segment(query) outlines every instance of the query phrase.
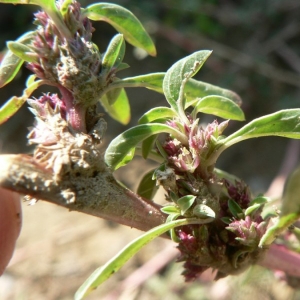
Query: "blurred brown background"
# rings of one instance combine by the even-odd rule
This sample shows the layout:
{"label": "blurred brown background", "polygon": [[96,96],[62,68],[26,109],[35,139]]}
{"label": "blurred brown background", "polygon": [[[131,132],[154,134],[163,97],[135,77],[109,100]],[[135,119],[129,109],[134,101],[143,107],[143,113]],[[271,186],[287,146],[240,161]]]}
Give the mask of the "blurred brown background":
{"label": "blurred brown background", "polygon": [[[142,1],[138,0],[110,1],[128,8],[139,18],[155,41],[158,53],[157,58],[143,57],[142,53],[128,45],[125,60],[131,67],[118,75],[124,77],[153,72],[165,71],[177,60],[200,49],[212,49],[213,53],[196,78],[237,92],[242,98],[247,121],[282,109],[300,107],[300,2],[296,0],[183,0]],[[5,275],[0,280],[0,299],[72,299],[74,292],[91,272],[110,258],[141,232],[112,223],[65,210],[41,201],[33,206],[23,205],[24,225],[13,260]],[[240,276],[227,278],[214,283],[201,283],[185,284],[180,274],[182,265],[169,263],[132,293],[125,287],[125,293],[118,292],[117,298],[109,293],[120,287],[125,278],[167,247],[174,247],[167,241],[158,239],[145,248],[119,272],[87,299],[213,299],[252,299],[259,296],[259,299],[299,299],[299,292],[275,278],[273,273],[256,267]],[[266,191],[280,168],[289,143],[285,138],[268,138],[245,141],[227,150],[219,161],[219,167],[244,179],[250,186],[255,194]],[[0,49],[4,49],[6,40],[13,40],[32,27],[32,13],[38,10],[37,6],[9,5],[0,4]],[[1,153],[17,153],[32,151],[26,144],[27,127],[32,124],[33,118],[26,106],[0,128]],[[163,96],[148,90],[138,88],[127,90],[132,107],[132,122],[125,127],[107,118],[109,125],[105,143],[127,128],[136,124],[139,117],[147,110],[158,105],[166,105]],[[118,173],[118,177],[132,189],[136,188],[138,180],[150,165],[136,160]],[[24,68],[13,82],[1,89],[1,104],[13,95],[21,95],[29,72]],[[110,25],[102,22],[94,23],[96,30],[93,41],[99,46],[100,51],[104,52],[111,37],[116,33]],[[165,258],[157,255],[150,267],[140,272],[147,274]],[[232,121],[225,135],[241,127],[242,123]],[[81,0],[82,7],[94,2]],[[207,121],[209,117],[203,115],[202,120]]]}

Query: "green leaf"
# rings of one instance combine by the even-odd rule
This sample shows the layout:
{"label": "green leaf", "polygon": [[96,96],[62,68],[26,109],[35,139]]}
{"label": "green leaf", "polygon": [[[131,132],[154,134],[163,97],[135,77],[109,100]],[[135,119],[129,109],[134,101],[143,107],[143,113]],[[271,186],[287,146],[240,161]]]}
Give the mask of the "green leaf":
{"label": "green leaf", "polygon": [[199,81],[196,80],[191,78],[192,79],[189,79],[185,86],[184,93],[185,93],[186,101],[186,107],[190,105],[194,102],[194,100],[198,98],[202,98],[208,96],[221,96],[229,99],[236,103],[239,106],[241,106],[242,101],[240,97],[234,92],[230,90],[219,87],[205,82]]}
{"label": "green leaf", "polygon": [[26,86],[27,88],[32,84],[34,83],[36,79],[36,75],[34,74],[33,74],[29,76],[26,81]]}
{"label": "green leaf", "polygon": [[262,196],[258,196],[249,203],[250,207],[252,205],[258,204],[262,205],[267,203],[272,200],[268,197]]}
{"label": "green leaf", "polygon": [[300,167],[298,166],[289,176],[285,185],[283,196],[283,201],[281,207],[281,215],[286,215],[292,213],[300,213]]}
{"label": "green leaf", "polygon": [[115,71],[115,73],[116,73],[125,69],[129,68],[130,67],[129,64],[123,62],[119,64]]}
{"label": "green leaf", "polygon": [[243,112],[237,104],[230,99],[222,96],[211,95],[200,99],[195,106],[195,107],[192,113],[196,115],[199,112],[215,115],[222,118],[227,119],[229,119],[241,121],[245,120],[244,114]]}
{"label": "green leaf", "polygon": [[142,157],[145,159],[147,159],[148,156],[152,150],[155,143],[158,135],[153,135],[143,140],[142,145]]}
{"label": "green leaf", "polygon": [[272,244],[274,240],[290,226],[294,224],[300,217],[300,213],[298,212],[299,213],[294,212],[280,217],[274,225],[268,229],[264,235],[262,237],[259,244],[259,247],[266,247]]}
{"label": "green leaf", "polygon": [[245,216],[248,216],[255,212],[263,206],[263,204],[257,204],[259,203],[255,204],[254,204],[248,207],[245,211]]}
{"label": "green leaf", "polygon": [[[168,223],[174,221],[180,217],[181,215],[179,211],[176,213],[177,212],[169,214],[167,218],[166,223]],[[175,243],[179,243],[180,241],[180,240],[176,234],[175,229],[176,228],[171,228],[169,232],[171,240],[175,242]]]}
{"label": "green leaf", "polygon": [[115,273],[132,257],[144,246],[157,237],[173,228],[190,224],[205,224],[210,222],[214,219],[208,219],[202,220],[192,218],[188,219],[182,219],[169,222],[156,227],[150,230],[130,243],[121,251],[104,265],[94,271],[78,290],[75,295],[74,299],[77,300],[82,299],[95,289],[106,280],[113,274]]}
{"label": "green leaf", "polygon": [[[24,61],[14,54],[12,51],[8,50],[4,56],[1,62],[0,69],[0,88],[2,87],[11,81],[12,81],[19,71]],[[25,44],[25,45],[30,43],[35,33],[31,31],[23,35],[17,39],[17,42]]]}
{"label": "green leaf", "polygon": [[162,84],[165,73],[151,73],[153,74],[139,75],[141,76],[130,77],[122,79],[118,79],[113,82],[110,86],[113,87],[145,87],[149,89],[154,90],[158,92],[163,93]]}
{"label": "green leaf", "polygon": [[[158,163],[159,164],[163,163],[166,160],[154,149],[152,149],[148,154],[147,159],[149,159],[153,161]],[[138,155],[142,157],[143,156],[141,147],[137,146],[135,149],[135,155]]]}
{"label": "green leaf", "polygon": [[123,89],[121,88],[118,88],[110,90],[105,94],[109,105],[111,106],[112,105],[116,102],[119,97],[121,92],[122,92]]}
{"label": "green leaf", "polygon": [[164,213],[169,215],[174,214],[178,214],[178,216],[180,215],[180,211],[176,206],[172,205],[169,205],[162,207],[160,210]]}
{"label": "green leaf", "polygon": [[[177,115],[175,111],[169,108],[165,107],[157,107],[152,109],[146,113],[139,119],[138,123],[140,124],[144,124],[156,121],[158,122],[160,119],[165,118],[173,117]],[[154,145],[157,138],[156,134],[144,140],[142,144],[142,157],[146,159],[151,151]]]}
{"label": "green leaf", "polygon": [[182,133],[171,127],[164,124],[152,123],[145,125],[139,125],[135,127],[129,129],[124,132],[113,140],[108,147],[105,154],[105,160],[107,164],[111,169],[115,170],[124,164],[123,160],[126,156],[128,152],[132,151],[137,145],[145,139],[155,134],[164,132],[169,133],[173,135],[185,145],[187,144],[187,139]]}
{"label": "green leaf", "polygon": [[193,211],[193,215],[202,218],[215,218],[215,214],[214,210],[209,207],[209,206],[202,204],[198,204],[194,207]]}
{"label": "green leaf", "polygon": [[173,65],[167,72],[164,78],[163,83],[163,90],[167,100],[172,108],[177,112],[181,109],[178,106],[178,100],[181,100],[179,96],[180,96],[180,92],[182,88],[183,81],[186,81],[197,73],[211,53],[212,52],[207,50],[203,50],[194,53],[180,60]]}
{"label": "green leaf", "polygon": [[64,0],[61,4],[60,8],[60,12],[64,17],[65,15],[68,11],[68,7],[69,7],[71,3],[72,5],[73,0]]}
{"label": "green leaf", "polygon": [[179,199],[178,199],[177,203],[181,210],[182,215],[184,215],[188,210],[194,203],[196,198],[196,196],[191,195],[187,195],[185,196],[184,196]]}
{"label": "green leaf", "polygon": [[157,192],[159,187],[156,185],[156,181],[152,179],[152,178],[154,171],[153,169],[145,174],[140,182],[140,183],[137,190],[137,194],[147,199],[148,199],[152,200]]}
{"label": "green leaf", "polygon": [[97,3],[87,7],[83,12],[89,19],[96,21],[104,21],[112,25],[116,30],[124,35],[125,40],[134,46],[143,49],[153,56],[156,56],[156,50],[154,45],[150,37],[138,19],[128,10],[118,5],[111,3]]}
{"label": "green leaf", "polygon": [[172,118],[177,116],[177,114],[173,109],[166,107],[155,107],[147,112],[139,119],[138,123],[140,124],[144,124],[152,122],[160,119],[167,118]]}
{"label": "green leaf", "polygon": [[120,65],[124,57],[125,53],[125,42],[122,34],[117,34],[117,35],[113,37],[113,38],[109,44],[107,49],[102,60],[102,72],[106,74],[110,72],[113,67],[116,68]]}
{"label": "green leaf", "polygon": [[15,96],[9,99],[0,109],[0,125],[7,121],[8,119],[18,111],[27,100],[34,91],[36,89],[43,84],[44,84],[44,81],[40,80],[39,81],[35,81],[30,84],[25,90],[24,88],[23,94],[20,98]]}
{"label": "green leaf", "polygon": [[242,209],[241,208],[233,199],[229,199],[228,202],[228,207],[233,216],[237,219],[241,219],[241,218],[244,214]]}
{"label": "green leaf", "polygon": [[232,145],[246,139],[261,137],[266,136],[279,136],[289,138],[300,139],[300,109],[290,109],[286,110],[282,110],[275,113],[258,118],[252,121],[231,135],[224,139],[220,140],[220,144],[224,144],[223,149],[227,148]]}
{"label": "green leaf", "polygon": [[18,57],[22,60],[24,61],[31,62],[38,62],[38,57],[36,53],[32,51],[32,49],[22,43],[18,42],[10,41],[11,42],[7,42],[7,46],[9,49],[11,51]]}
{"label": "green leaf", "polygon": [[[221,96],[229,99],[236,103],[239,107],[241,105],[242,101],[240,97],[234,92],[227,89],[225,89],[203,82],[190,78],[187,82],[184,89],[184,94],[186,98],[185,108],[186,108],[198,102],[197,98],[200,98],[212,95],[217,96]],[[160,93],[163,93],[163,87],[162,89],[163,81],[164,77],[166,73],[160,72],[162,73],[156,73],[127,78],[115,80],[110,86],[123,87],[145,87]]]}
{"label": "green leaf", "polygon": [[[239,107],[241,105],[242,101],[240,97],[234,92],[226,89],[190,78],[187,82],[184,89],[184,94],[186,98],[186,104],[185,108],[196,103],[198,98],[200,98],[212,95],[217,96],[221,96],[229,99],[236,103]],[[117,80],[112,83],[112,86],[131,87],[145,87],[153,90],[160,93],[163,93],[163,88],[162,88],[164,77],[166,73],[160,72],[161,73],[156,73],[144,75],[122,79]]]}
{"label": "green leaf", "polygon": [[[116,100],[114,99],[108,98],[111,96],[106,94],[102,96],[101,100],[100,101],[102,105],[108,114],[114,119],[122,124],[126,125],[129,123],[130,119],[130,105],[128,100],[127,95],[124,89],[121,89],[120,93],[117,99]],[[108,103],[113,102],[113,99],[115,102],[111,105]]]}

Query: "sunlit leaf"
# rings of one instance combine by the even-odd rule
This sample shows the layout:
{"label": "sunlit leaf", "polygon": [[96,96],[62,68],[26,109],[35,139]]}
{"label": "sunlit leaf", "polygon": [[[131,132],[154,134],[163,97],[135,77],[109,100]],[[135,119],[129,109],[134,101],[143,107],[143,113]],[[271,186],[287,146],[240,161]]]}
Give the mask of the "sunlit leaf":
{"label": "sunlit leaf", "polygon": [[169,133],[173,135],[184,144],[187,144],[187,139],[182,133],[171,127],[164,124],[153,123],[145,125],[139,125],[135,127],[129,129],[124,132],[113,140],[108,147],[105,154],[105,160],[107,164],[110,168],[115,170],[124,164],[123,159],[127,153],[131,151],[141,142],[145,139],[153,135],[164,132]]}
{"label": "sunlit leaf", "polygon": [[215,213],[213,209],[212,209],[208,206],[204,204],[198,204],[194,207],[193,211],[193,215],[202,218],[215,218]]}
{"label": "sunlit leaf", "polygon": [[243,112],[237,104],[231,100],[222,96],[217,96],[213,95],[211,96],[207,96],[203,98],[200,99],[195,106],[194,111],[193,109],[193,114],[200,112],[214,115],[225,119],[229,119],[241,121],[245,120],[244,114]]}
{"label": "sunlit leaf", "polygon": [[138,123],[140,124],[144,124],[152,122],[160,119],[167,118],[172,118],[177,116],[177,114],[173,109],[166,107],[156,107],[148,111],[139,119]]}
{"label": "sunlit leaf", "polygon": [[274,225],[269,228],[268,229],[261,239],[259,245],[259,247],[265,247],[271,245],[276,238],[281,234],[288,229],[288,227],[294,224],[300,217],[300,213],[299,212],[295,212],[280,217]]}
{"label": "sunlit leaf", "polygon": [[[124,125],[128,124],[130,120],[130,105],[128,100],[127,95],[124,89],[122,89],[119,94],[117,99],[112,99],[107,97],[109,96],[106,93],[101,99],[101,103],[104,108],[109,115],[114,119]],[[109,103],[114,101],[114,102],[111,106]]]}
{"label": "sunlit leaf", "polygon": [[185,86],[184,92],[186,99],[186,106],[188,106],[196,100],[194,99],[201,98],[212,95],[215,96],[221,96],[229,99],[236,103],[239,106],[241,106],[242,101],[240,97],[234,92],[230,90],[219,87],[205,82],[194,80],[196,79],[190,78],[192,79],[189,79]]}
{"label": "sunlit leaf", "polygon": [[102,72],[107,73],[114,67],[116,68],[119,66],[123,59],[125,54],[125,44],[124,39],[122,34],[117,34],[117,35],[113,37],[109,44],[102,60]]}
{"label": "sunlit leaf", "polygon": [[60,8],[60,12],[63,16],[67,13],[69,5],[72,4],[73,0],[64,0],[61,4]]}
{"label": "sunlit leaf", "polygon": [[204,219],[202,220],[190,218],[191,219],[180,219],[165,223],[150,230],[130,243],[121,251],[104,265],[94,271],[78,290],[75,295],[75,300],[79,300],[82,299],[95,289],[106,280],[113,274],[115,273],[132,257],[144,246],[157,237],[175,227],[182,226],[189,224],[205,224],[210,222],[214,219]]}
{"label": "sunlit leaf", "polygon": [[263,204],[254,204],[250,206],[246,209],[244,214],[246,215],[244,216],[249,216],[253,213],[255,212],[262,207]]}
{"label": "sunlit leaf", "polygon": [[212,52],[207,50],[203,50],[194,53],[180,60],[173,65],[167,72],[164,78],[163,83],[163,90],[167,100],[172,108],[176,111],[178,111],[178,103],[181,87],[182,89],[183,80],[187,80],[196,74],[200,69],[204,63],[211,53]]}
{"label": "sunlit leaf", "polygon": [[156,54],[156,50],[154,45],[150,37],[138,19],[128,10],[118,5],[111,3],[97,3],[89,6],[85,9],[83,11],[86,16],[92,20],[97,21],[104,21],[112,25],[116,30],[124,35],[125,40],[134,46],[141,48],[148,52],[150,55],[155,56]]}
{"label": "sunlit leaf", "polygon": [[[185,84],[184,93],[186,99],[185,108],[186,108],[198,102],[198,98],[201,98],[212,95],[217,96],[221,96],[229,99],[236,103],[239,107],[241,105],[242,101],[240,97],[234,92],[230,90],[226,89],[207,83],[196,80],[192,78]],[[154,73],[152,74],[126,78],[117,80],[111,84],[112,86],[129,87],[145,87],[153,90],[160,93],[163,93],[163,89],[162,86],[164,77],[166,73]]]}
{"label": "sunlit leaf", "polygon": [[7,121],[10,117],[16,113],[22,106],[34,91],[36,89],[41,85],[45,83],[41,80],[33,82],[23,91],[23,95],[21,97],[17,97],[15,96],[8,100],[0,109],[0,125]]}
{"label": "sunlit leaf", "polygon": [[258,118],[252,121],[231,135],[224,139],[220,141],[220,143],[224,149],[234,144],[247,139],[260,137],[267,136],[279,136],[289,138],[300,139],[300,109],[289,109],[285,110],[282,110],[275,113]]}
{"label": "sunlit leaf", "polygon": [[18,42],[10,41],[11,42],[7,42],[7,46],[9,49],[11,51],[22,60],[29,62],[38,62],[38,58],[36,54],[33,52],[31,48],[22,43]]}
{"label": "sunlit leaf", "polygon": [[[241,105],[242,101],[240,97],[234,92],[230,90],[226,89],[213,85],[190,78],[186,84],[184,90],[184,94],[186,98],[186,108],[198,102],[198,98],[201,98],[212,95],[217,96],[221,96],[229,99],[236,103],[239,107]],[[152,73],[154,74],[144,75],[116,80],[112,85],[123,87],[145,87],[153,90],[160,93],[163,93],[163,87],[162,89],[163,81],[164,77],[166,73]]]}
{"label": "sunlit leaf", "polygon": [[269,228],[268,229],[262,238],[260,242],[260,247],[268,246],[276,239],[278,235],[282,234],[285,231],[292,225],[300,218],[300,196],[299,198],[300,190],[300,167],[297,167],[292,173],[287,180],[284,191],[283,196],[281,208],[281,212],[279,218],[274,225]]}
{"label": "sunlit leaf", "polygon": [[[11,81],[12,81],[19,71],[24,61],[14,54],[12,51],[8,50],[4,56],[1,62],[0,69],[0,87],[2,87]],[[16,41],[24,44],[29,44],[33,37],[35,33],[31,31],[19,37]]]}
{"label": "sunlit leaf", "polygon": [[262,196],[258,196],[249,203],[250,206],[255,204],[259,204],[262,205],[267,203],[272,200],[268,197]]}
{"label": "sunlit leaf", "polygon": [[33,74],[29,76],[26,81],[26,86],[27,88],[32,84],[34,83],[36,79],[36,75],[34,74]]}
{"label": "sunlit leaf", "polygon": [[162,207],[161,210],[163,212],[166,214],[176,214],[180,215],[180,211],[176,206],[172,205],[169,205]]}
{"label": "sunlit leaf", "polygon": [[110,105],[110,106],[114,104],[120,96],[120,93],[125,89],[117,88],[115,89],[109,90],[105,95],[109,105]]}
{"label": "sunlit leaf", "polygon": [[179,199],[178,199],[177,203],[181,210],[181,213],[184,214],[187,212],[190,207],[194,204],[196,197],[197,196],[191,195],[188,195],[184,196]]}
{"label": "sunlit leaf", "polygon": [[[161,119],[166,118],[173,117],[177,115],[175,111],[169,108],[165,107],[156,107],[147,112],[139,119],[138,123],[141,124],[145,124],[156,121],[157,122]],[[155,143],[157,136],[151,136],[143,141],[142,146],[142,154],[145,159],[147,158]]]}
{"label": "sunlit leaf", "polygon": [[112,83],[111,84],[112,87],[145,87],[149,89],[154,90],[158,92],[163,93],[162,84],[165,73],[153,73],[151,74],[143,75],[121,79],[116,80]]}
{"label": "sunlit leaf", "polygon": [[[166,222],[167,223],[174,221],[180,217],[181,216],[180,211],[176,211],[178,212],[170,213],[168,216]],[[175,242],[175,243],[179,243],[180,241],[180,240],[176,234],[175,229],[176,228],[171,228],[169,232],[171,240]],[[164,208],[160,209],[163,211]],[[169,207],[170,209],[170,206]]]}
{"label": "sunlit leaf", "polygon": [[158,190],[159,187],[156,184],[156,180],[153,180],[152,178],[154,170],[151,170],[145,174],[140,182],[137,190],[137,194],[147,199],[148,199],[152,200]]}

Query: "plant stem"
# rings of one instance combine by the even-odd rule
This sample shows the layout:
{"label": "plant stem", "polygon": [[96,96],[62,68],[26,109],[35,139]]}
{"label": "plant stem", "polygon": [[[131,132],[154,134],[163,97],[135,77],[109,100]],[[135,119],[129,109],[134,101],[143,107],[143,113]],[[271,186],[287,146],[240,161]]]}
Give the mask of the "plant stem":
{"label": "plant stem", "polygon": [[66,106],[67,116],[67,120],[70,125],[75,131],[80,132],[86,133],[86,119],[85,121],[86,109],[82,105],[74,104],[74,100],[73,95],[70,91],[63,87],[63,86],[59,85],[58,87],[62,95],[63,99],[64,102]]}
{"label": "plant stem", "polygon": [[290,276],[300,277],[300,267],[299,269],[300,261],[300,254],[289,250],[288,250],[285,246],[281,245],[272,244],[266,254],[258,263],[261,266],[275,270],[279,270],[284,272]]}
{"label": "plant stem", "polygon": [[[58,183],[54,181],[52,171],[37,163],[31,156],[22,155],[0,155],[0,186],[24,194],[62,206],[66,208],[109,220],[144,231],[148,230],[165,222],[166,217],[160,210],[160,206],[141,197],[129,190],[121,186],[113,177],[110,171],[106,168],[94,177],[83,178],[81,176],[76,179],[68,180]],[[67,203],[65,195],[68,193],[75,195],[75,201]]]}

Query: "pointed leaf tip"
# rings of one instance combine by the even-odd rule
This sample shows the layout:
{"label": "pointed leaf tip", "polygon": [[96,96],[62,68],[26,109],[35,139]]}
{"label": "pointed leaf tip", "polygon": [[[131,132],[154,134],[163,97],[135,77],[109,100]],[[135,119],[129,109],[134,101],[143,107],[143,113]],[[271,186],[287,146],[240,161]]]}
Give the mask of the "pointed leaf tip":
{"label": "pointed leaf tip", "polygon": [[97,3],[89,6],[83,11],[89,19],[96,21],[104,21],[112,25],[116,30],[124,35],[125,40],[134,46],[143,49],[152,56],[156,56],[156,49],[154,44],[151,38],[144,28],[140,21],[128,10],[121,6],[111,3]]}
{"label": "pointed leaf tip", "polygon": [[177,62],[167,71],[163,81],[163,90],[167,100],[171,106],[175,111],[178,111],[178,102],[181,88],[184,81],[186,82],[184,84],[199,71],[205,62],[212,52],[213,51],[207,50],[202,50],[194,53],[188,56],[183,58]]}

